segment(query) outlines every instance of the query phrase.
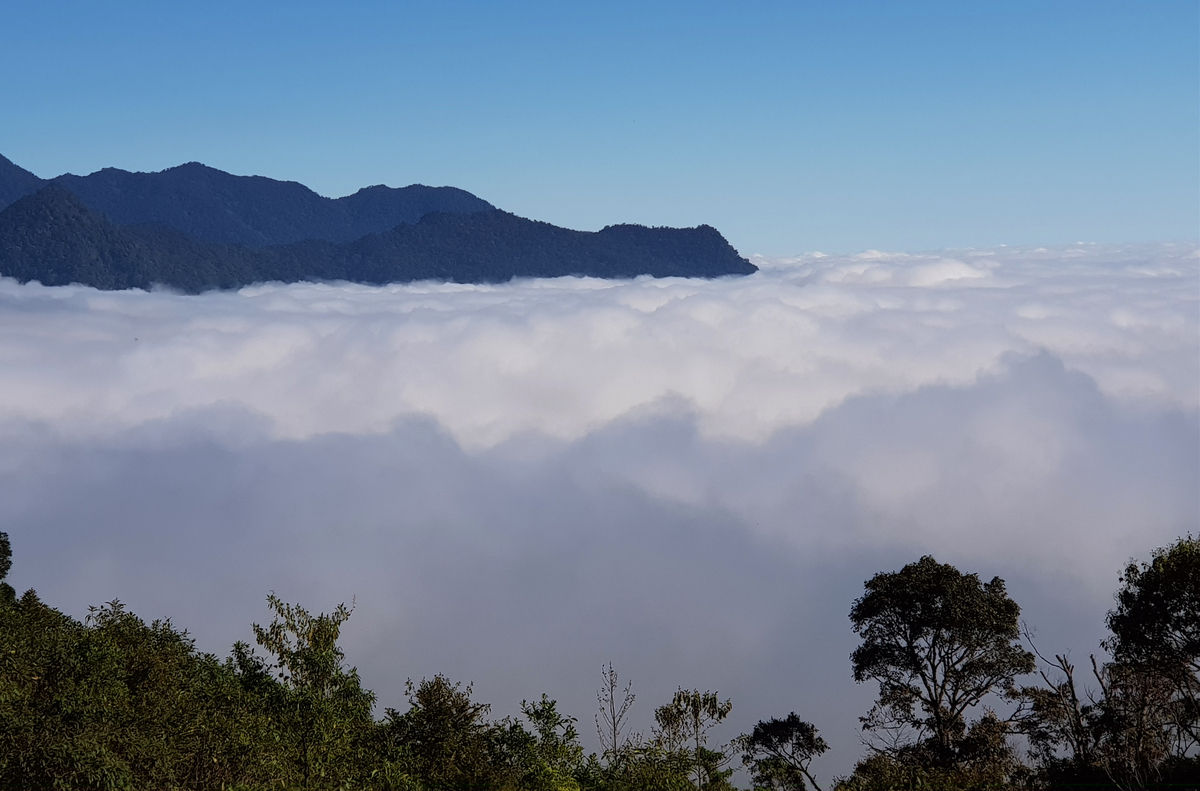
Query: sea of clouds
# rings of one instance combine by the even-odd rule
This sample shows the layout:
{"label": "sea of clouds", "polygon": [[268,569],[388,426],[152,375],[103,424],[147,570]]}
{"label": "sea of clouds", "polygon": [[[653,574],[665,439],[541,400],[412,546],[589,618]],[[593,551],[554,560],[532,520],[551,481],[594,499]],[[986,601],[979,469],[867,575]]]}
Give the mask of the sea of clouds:
{"label": "sea of clouds", "polygon": [[1079,246],[756,260],[758,275],[713,281],[552,279],[485,285],[272,284],[202,296],[44,287],[0,278],[0,527],[13,538],[12,583],[78,616],[91,604],[119,597],[146,619],[169,616],[217,654],[265,618],[268,591],[318,611],[355,600],[343,646],[383,705],[403,708],[403,680],[442,672],[468,682],[502,714],[546,690],[589,731],[601,664],[610,661],[635,685],[640,730],[678,685],[717,690],[735,700],[728,736],[764,717],[795,711],[821,728],[835,749],[820,766],[825,775],[846,771],[859,751],[857,721],[875,692],[851,681],[848,610],[866,578],[928,554],[985,577],[1003,576],[1045,652],[1094,652],[1122,564],[1200,526],[1200,252],[1195,245]]}

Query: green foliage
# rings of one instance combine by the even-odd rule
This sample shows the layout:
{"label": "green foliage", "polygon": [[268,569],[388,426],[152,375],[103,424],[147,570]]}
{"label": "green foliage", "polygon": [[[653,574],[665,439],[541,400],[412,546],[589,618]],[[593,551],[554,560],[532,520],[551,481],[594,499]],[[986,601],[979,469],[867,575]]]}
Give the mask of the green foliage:
{"label": "green foliage", "polygon": [[585,769],[583,775],[585,779],[584,788],[599,791],[690,791],[695,788],[690,774],[693,767],[693,759],[688,753],[680,751],[669,751],[656,744],[639,744],[631,745],[620,763],[612,766],[602,767],[594,759]]}
{"label": "green foliage", "polygon": [[712,691],[686,690],[679,688],[670,703],[655,709],[657,741],[666,752],[689,753],[690,771],[695,789],[716,789],[729,788],[728,778],[733,772],[723,768],[730,759],[724,750],[711,750],[707,748],[707,735],[711,728],[723,721],[731,711],[733,705],[729,699],[723,701]]}
{"label": "green foliage", "polygon": [[1003,579],[997,578],[983,585],[976,574],[966,574],[926,556],[896,572],[878,574],[866,583],[866,593],[854,602],[850,618],[862,641],[851,657],[855,682],[875,680],[881,689],[876,705],[864,720],[864,728],[873,731],[894,751],[923,744],[934,765],[952,769],[962,758],[959,753],[967,731],[966,713],[991,693],[1012,693],[1016,676],[1034,671],[1034,657],[1015,642],[1019,636],[1019,606],[1008,596]]}
{"label": "green foliage", "polygon": [[[356,668],[343,668],[344,655],[337,643],[342,625],[353,612],[342,603],[331,613],[313,616],[300,606],[284,603],[272,593],[267,602],[276,615],[271,624],[265,627],[255,624],[253,630],[258,644],[272,654],[282,689],[276,696],[275,713],[294,738],[294,753],[280,765],[282,783],[306,788],[336,785],[342,779],[356,777],[367,753],[367,740],[363,738],[373,723],[371,712],[375,696],[362,688]],[[251,667],[256,674],[262,667],[256,665]]]}
{"label": "green foliage", "polygon": [[533,727],[534,731],[530,752],[532,760],[520,786],[531,791],[579,791],[579,782],[575,779],[583,767],[583,750],[578,741],[579,736],[575,726],[576,718],[564,716],[557,711],[557,703],[544,694],[537,703],[522,702],[522,713]]}
{"label": "green foliage", "polygon": [[471,701],[472,685],[464,687],[440,674],[431,679],[423,679],[418,685],[409,680],[407,686],[410,709],[402,714],[393,709],[386,711],[385,740],[388,758],[406,767],[430,789],[491,788],[497,784],[491,758],[496,745],[486,716],[491,706]]}
{"label": "green foliage", "polygon": [[[574,718],[561,713],[552,697],[522,702],[520,718],[489,719],[490,706],[472,700],[472,689],[438,675],[407,686],[408,711],[388,709],[382,722],[372,716],[373,699],[337,644],[351,609],[315,614],[269,595],[272,622],[252,627],[260,650],[238,642],[225,660],[197,651],[190,636],[164,620],[146,624],[116,600],[95,608],[80,622],[45,604],[32,591],[0,597],[0,788],[197,791],[279,789],[400,791],[731,791],[730,746],[710,747],[708,733],[728,717],[733,705],[715,693],[681,689],[654,713],[654,738],[647,742],[625,730],[633,691],[607,666],[597,722],[604,753],[585,757]],[[1072,665],[1061,655],[1042,672],[1043,686],[1022,689],[1023,707],[1015,716],[1035,762],[1033,769],[1019,761],[1008,739],[1011,725],[990,711],[968,723],[966,712],[991,692],[1013,692],[1013,676],[1029,667],[1028,654],[1013,644],[1018,610],[999,579],[987,584],[929,558],[871,579],[851,615],[863,642],[852,658],[856,680],[878,679],[881,697],[867,724],[898,724],[901,736],[860,761],[834,791],[988,791],[1085,787],[1100,789],[1197,788],[1200,765],[1194,731],[1197,542],[1189,536],[1126,568],[1110,620],[1113,662],[1091,666],[1100,695],[1079,695]],[[758,791],[820,791],[809,764],[827,748],[816,728],[794,715],[762,721],[733,742]],[[12,561],[7,535],[0,533],[0,571],[7,573]]]}
{"label": "green foliage", "polygon": [[233,666],[195,651],[191,639],[164,620],[147,625],[115,601],[91,610],[83,624],[45,605],[30,591],[15,602],[0,607],[0,774],[0,786],[87,789],[215,787],[254,777],[243,773],[255,734],[261,732],[262,717],[240,686]]}

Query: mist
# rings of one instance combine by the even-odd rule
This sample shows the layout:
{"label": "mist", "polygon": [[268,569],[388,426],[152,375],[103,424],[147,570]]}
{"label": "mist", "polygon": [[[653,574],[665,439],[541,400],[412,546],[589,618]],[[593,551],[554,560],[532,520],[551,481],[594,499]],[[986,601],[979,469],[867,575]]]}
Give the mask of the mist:
{"label": "mist", "polygon": [[195,296],[0,282],[0,524],[14,544],[11,583],[70,613],[118,597],[144,618],[170,617],[195,635],[199,648],[221,654],[265,619],[268,591],[321,612],[354,601],[342,646],[382,705],[404,708],[403,681],[442,672],[466,682],[501,715],[545,691],[579,721],[588,745],[601,664],[611,661],[638,693],[634,727],[649,731],[651,712],[679,686],[713,689],[734,700],[726,737],[792,709],[818,726],[834,749],[815,765],[824,778],[848,771],[860,751],[858,722],[876,691],[851,681],[849,608],[867,578],[929,554],[986,578],[1003,576],[1044,650],[1096,651],[1122,564],[1200,526],[1200,254],[1195,245],[1079,246],[756,259],[760,272],[744,279],[603,281],[574,278],[478,285],[420,283],[377,288],[338,283],[262,286]]}

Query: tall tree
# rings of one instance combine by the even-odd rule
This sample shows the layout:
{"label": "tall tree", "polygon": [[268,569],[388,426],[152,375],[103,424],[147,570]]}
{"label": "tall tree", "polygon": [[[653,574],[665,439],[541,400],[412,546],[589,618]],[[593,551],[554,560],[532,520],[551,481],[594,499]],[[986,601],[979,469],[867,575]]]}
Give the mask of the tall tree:
{"label": "tall tree", "polygon": [[928,753],[931,765],[949,767],[962,761],[961,749],[968,744],[967,713],[989,694],[1012,692],[1015,677],[1034,670],[1034,657],[1018,643],[1020,606],[1008,596],[1004,581],[998,577],[982,584],[977,574],[966,574],[927,555],[895,572],[880,572],[865,583],[865,594],[854,602],[850,615],[854,630],[863,640],[851,657],[855,682],[876,681],[881,689],[876,704],[863,720],[864,727],[886,738],[887,748],[896,753],[918,746]]}
{"label": "tall tree", "polygon": [[1121,579],[1122,585],[1116,595],[1117,607],[1107,615],[1112,636],[1106,645],[1116,662],[1132,666],[1155,676],[1173,692],[1172,724],[1192,746],[1200,745],[1200,540],[1189,535],[1164,548],[1156,550],[1148,563],[1129,563]]}
{"label": "tall tree", "polygon": [[658,737],[669,752],[689,749],[695,789],[714,789],[728,787],[727,779],[732,771],[723,769],[729,758],[722,749],[712,750],[707,747],[707,733],[727,717],[733,707],[730,699],[722,701],[717,693],[709,691],[687,690],[679,688],[669,704],[659,707],[655,712]]}
{"label": "tall tree", "polygon": [[252,625],[257,643],[273,655],[278,675],[287,691],[282,714],[297,742],[297,779],[302,788],[328,785],[335,776],[350,778],[364,747],[361,735],[371,728],[374,695],[362,688],[356,669],[343,667],[344,654],[337,643],[341,627],[353,611],[341,603],[332,613],[313,615],[299,605],[287,604],[271,593],[267,602],[276,615],[269,626]]}
{"label": "tall tree", "polygon": [[1104,696],[1100,707],[1105,728],[1105,749],[1099,754],[1109,775],[1122,787],[1136,787],[1154,780],[1172,781],[1180,776],[1200,774],[1200,540],[1189,535],[1154,551],[1149,562],[1130,562],[1125,569],[1116,596],[1116,607],[1107,614],[1111,637],[1104,643],[1113,660],[1096,671]]}
{"label": "tall tree", "polygon": [[521,712],[534,729],[529,751],[533,759],[520,785],[530,791],[579,791],[579,785],[575,777],[581,773],[584,764],[583,749],[578,740],[579,735],[575,725],[577,719],[561,714],[557,708],[557,702],[543,693],[538,702],[522,701]]}
{"label": "tall tree", "polygon": [[610,768],[619,765],[634,743],[635,737],[628,733],[628,723],[629,711],[636,698],[632,690],[632,682],[628,681],[621,687],[619,676],[610,662],[602,667],[602,685],[597,694],[598,711],[595,717],[595,721],[602,754]]}
{"label": "tall tree", "polygon": [[403,713],[391,708],[386,710],[385,735],[392,758],[408,764],[414,776],[430,789],[495,788],[495,763],[492,751],[494,730],[486,718],[491,705],[472,701],[472,685],[462,685],[439,674],[418,684],[410,680],[406,685],[410,709]]}

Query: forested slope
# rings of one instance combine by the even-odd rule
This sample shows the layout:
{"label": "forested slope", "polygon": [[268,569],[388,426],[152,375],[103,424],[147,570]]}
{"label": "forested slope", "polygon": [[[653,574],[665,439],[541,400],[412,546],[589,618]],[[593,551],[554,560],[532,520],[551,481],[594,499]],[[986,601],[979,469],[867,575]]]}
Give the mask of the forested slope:
{"label": "forested slope", "polygon": [[[8,789],[524,789],[539,790],[733,789],[733,767],[743,766],[756,789],[836,789],[840,791],[1052,789],[1197,789],[1200,767],[1200,541],[1189,536],[1124,569],[1110,624],[1109,656],[1090,669],[1103,694],[1090,700],[1065,653],[1037,659],[1019,634],[1019,609],[998,577],[987,582],[928,557],[869,579],[851,609],[851,624],[862,640],[849,668],[856,681],[878,685],[880,696],[863,723],[871,750],[846,778],[816,778],[810,763],[827,748],[817,728],[793,713],[745,725],[745,734],[724,745],[709,740],[709,728],[723,721],[737,722],[733,702],[714,692],[682,689],[656,709],[648,731],[628,720],[633,691],[609,664],[602,670],[595,721],[603,752],[585,756],[576,721],[544,694],[522,702],[519,718],[494,718],[467,686],[440,675],[408,684],[407,701],[376,701],[338,647],[339,631],[352,612],[342,605],[318,615],[269,595],[270,624],[253,626],[257,646],[236,643],[225,658],[198,650],[186,632],[167,620],[147,624],[116,601],[91,608],[82,623],[43,602],[32,589],[19,596],[4,580],[11,565],[10,537],[0,532],[0,787]],[[985,696],[1009,701],[1003,713],[982,707]]]}

